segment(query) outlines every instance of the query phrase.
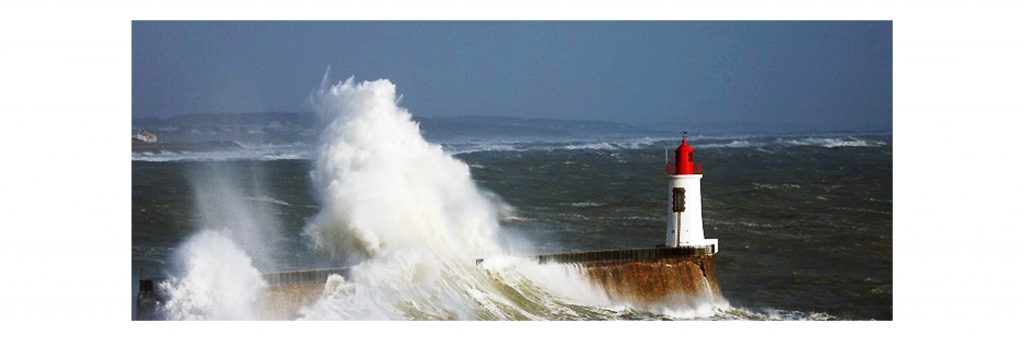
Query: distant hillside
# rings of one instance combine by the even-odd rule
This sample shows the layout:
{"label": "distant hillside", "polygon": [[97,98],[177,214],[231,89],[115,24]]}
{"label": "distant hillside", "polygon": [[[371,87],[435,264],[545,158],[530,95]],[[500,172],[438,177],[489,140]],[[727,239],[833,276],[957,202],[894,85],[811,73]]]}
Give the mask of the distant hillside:
{"label": "distant hillside", "polygon": [[202,128],[218,126],[263,126],[275,122],[285,125],[312,127],[318,122],[315,113],[301,112],[256,112],[252,113],[204,113],[188,114],[164,118],[154,117],[133,118],[133,126],[175,126],[179,128],[187,128],[198,127]]}
{"label": "distant hillside", "polygon": [[415,118],[419,123],[424,136],[430,139],[508,137],[553,138],[638,136],[651,135],[663,135],[669,132],[643,128],[612,122],[584,120],[570,120],[504,117],[470,116],[455,117]]}
{"label": "distant hillside", "polygon": [[[288,113],[280,112],[259,113],[214,113],[192,114],[163,118],[134,118],[132,124],[133,131],[145,130],[157,133],[162,141],[186,142],[207,141],[234,141],[264,143],[277,143],[314,142],[321,128],[318,116],[309,112]],[[427,139],[437,141],[460,139],[561,138],[577,138],[668,135],[672,132],[602,121],[474,116],[455,117],[414,117],[420,124],[421,130]]]}
{"label": "distant hillside", "polygon": [[235,141],[243,143],[272,144],[289,144],[299,142],[313,142],[319,131],[316,115],[309,113],[262,112],[264,113],[213,113],[191,114],[162,118],[133,118],[132,127],[133,131],[145,130],[155,133],[163,142],[190,142]]}

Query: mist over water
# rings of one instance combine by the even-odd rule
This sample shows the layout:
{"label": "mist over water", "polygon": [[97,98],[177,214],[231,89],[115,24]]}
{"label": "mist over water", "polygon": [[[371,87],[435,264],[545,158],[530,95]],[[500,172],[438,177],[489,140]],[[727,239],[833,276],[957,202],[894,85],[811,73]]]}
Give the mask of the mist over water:
{"label": "mist over water", "polygon": [[195,209],[199,224],[205,230],[219,231],[226,237],[238,243],[248,256],[262,269],[277,269],[276,260],[282,256],[278,253],[278,240],[282,239],[281,232],[281,223],[277,215],[268,206],[278,204],[266,192],[263,185],[266,181],[262,176],[262,170],[256,167],[246,168],[236,168],[218,164],[213,164],[195,171],[191,175],[193,192],[195,196]]}
{"label": "mist over water", "polygon": [[266,206],[275,203],[265,193],[259,169],[247,167],[248,175],[241,169],[218,164],[212,164],[192,171],[189,177],[195,204],[194,221],[199,227],[198,231],[175,249],[171,256],[170,277],[159,285],[169,299],[158,311],[167,319],[184,320],[211,319],[222,320],[259,318],[257,304],[267,286],[258,269],[276,269],[279,257],[277,241],[281,239],[281,222]]}

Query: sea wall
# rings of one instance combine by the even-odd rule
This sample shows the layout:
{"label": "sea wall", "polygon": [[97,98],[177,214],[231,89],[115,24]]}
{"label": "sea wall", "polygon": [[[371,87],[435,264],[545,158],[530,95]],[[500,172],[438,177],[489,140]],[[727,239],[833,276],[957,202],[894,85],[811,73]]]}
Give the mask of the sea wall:
{"label": "sea wall", "polygon": [[704,247],[656,248],[612,250],[555,254],[536,256],[540,263],[553,262],[576,265],[595,284],[601,287],[613,298],[635,303],[645,304],[663,301],[670,298],[701,297],[721,297],[721,291],[714,275],[715,265],[714,249],[710,246]]}
{"label": "sea wall", "polygon": [[299,317],[298,313],[301,308],[313,303],[320,297],[324,290],[324,281],[296,282],[278,284],[269,286],[267,291],[259,303],[261,319],[266,320],[291,320]]}
{"label": "sea wall", "polygon": [[618,299],[644,304],[663,301],[671,297],[685,296],[698,297],[718,297],[722,294],[714,275],[714,255],[703,255],[644,260],[607,262],[583,264],[584,272],[592,282],[600,286],[611,296]]}

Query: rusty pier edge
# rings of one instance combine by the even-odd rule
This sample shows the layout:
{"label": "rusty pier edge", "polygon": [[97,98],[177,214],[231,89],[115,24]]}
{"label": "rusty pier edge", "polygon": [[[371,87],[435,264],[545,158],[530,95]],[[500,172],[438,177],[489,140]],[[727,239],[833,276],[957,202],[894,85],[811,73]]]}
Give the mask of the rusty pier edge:
{"label": "rusty pier edge", "polygon": [[[576,266],[593,283],[601,287],[613,298],[643,304],[690,297],[721,297],[721,292],[714,274],[716,250],[714,244],[694,247],[662,247],[579,252],[539,255],[534,257],[540,263],[558,263]],[[484,259],[478,259],[477,264],[481,263]]]}

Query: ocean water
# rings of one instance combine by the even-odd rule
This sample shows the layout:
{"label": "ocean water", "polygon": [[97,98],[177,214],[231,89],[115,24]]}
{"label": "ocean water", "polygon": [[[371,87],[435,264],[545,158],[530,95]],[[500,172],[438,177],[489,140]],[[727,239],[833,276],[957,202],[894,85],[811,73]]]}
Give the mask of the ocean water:
{"label": "ocean water", "polygon": [[[722,318],[892,319],[892,136],[883,135],[813,136],[693,137],[697,161],[704,163],[703,199],[706,236],[720,239],[717,273],[724,297],[735,311],[716,315]],[[673,139],[639,138],[602,141],[523,142],[465,142],[442,144],[444,151],[467,164],[475,184],[498,199],[500,227],[524,253],[545,253],[655,246],[664,237],[665,179],[663,174],[664,150],[679,144]],[[316,248],[303,227],[320,209],[311,177],[315,162],[307,158],[269,160],[228,157],[219,160],[200,155],[190,161],[186,155],[170,160],[154,162],[143,156],[133,161],[132,250],[133,282],[138,276],[157,277],[172,271],[174,250],[192,235],[213,225],[260,236],[238,238],[240,243],[263,241],[250,256],[256,269],[267,271],[345,265],[345,261],[326,256]],[[667,315],[617,312],[588,318],[674,318]]]}
{"label": "ocean water", "polygon": [[165,319],[262,319],[258,301],[267,288],[259,272],[322,267],[349,267],[347,274],[329,277],[320,296],[297,311],[299,319],[450,319],[467,320],[744,319],[767,320],[892,319],[892,141],[890,135],[778,136],[694,136],[695,159],[705,165],[702,186],[706,237],[720,239],[716,273],[723,296],[672,297],[661,302],[638,304],[612,298],[570,265],[538,264],[527,256],[542,253],[648,247],[660,244],[665,231],[665,151],[679,144],[674,138],[638,137],[558,139],[462,139],[427,141],[408,110],[399,106],[394,84],[386,80],[356,83],[351,79],[332,85],[326,80],[311,98],[323,127],[316,145],[248,146],[228,152],[178,153],[170,156],[135,153],[132,165],[132,283],[141,278],[164,277],[157,285],[166,302],[156,312]]}

